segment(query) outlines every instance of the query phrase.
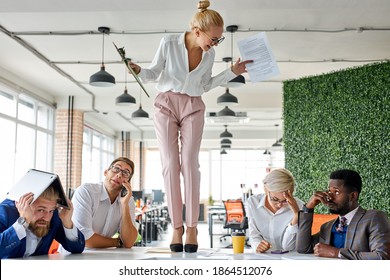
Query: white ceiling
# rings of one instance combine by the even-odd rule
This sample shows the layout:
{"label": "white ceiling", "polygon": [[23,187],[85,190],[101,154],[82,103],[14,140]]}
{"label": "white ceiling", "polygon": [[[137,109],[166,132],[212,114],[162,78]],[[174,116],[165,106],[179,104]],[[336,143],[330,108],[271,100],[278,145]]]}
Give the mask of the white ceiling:
{"label": "white ceiling", "polygon": [[[131,115],[138,107],[121,107],[115,105],[115,98],[124,92],[126,70],[111,42],[125,49],[129,58],[145,67],[151,62],[160,40],[165,33],[176,33],[188,30],[188,22],[196,10],[197,0],[170,0],[166,1],[148,0],[113,0],[109,1],[93,0],[69,0],[65,1],[43,0],[1,0],[0,21],[0,79],[32,92],[57,104],[57,108],[67,108],[69,95],[75,96],[75,108],[88,111],[85,118],[89,122],[97,122],[101,129],[116,135],[121,131],[130,131],[133,138],[143,138],[147,147],[155,146],[152,117],[153,113],[152,104],[155,94],[155,84],[144,84],[152,98],[142,95],[142,107],[150,114],[150,120],[145,121],[131,120]],[[238,25],[239,30],[233,35],[233,56],[235,61],[239,55],[235,42],[259,32],[265,31],[281,73],[265,82],[251,83],[246,73],[247,84],[243,87],[230,89],[230,93],[238,97],[239,105],[230,108],[236,112],[246,112],[251,121],[243,123],[237,121],[212,123],[208,120],[205,127],[203,147],[219,147],[219,135],[227,123],[229,132],[234,134],[232,148],[268,148],[280,137],[283,125],[282,114],[282,81],[320,74],[374,62],[390,59],[390,1],[386,0],[242,0],[213,0],[210,8],[218,10],[225,20],[225,26]],[[99,88],[88,85],[89,77],[100,69],[102,53],[102,34],[97,31],[99,26],[110,27],[111,33],[105,37],[104,61],[108,72],[116,77],[117,85],[109,88]],[[231,33],[225,32],[226,40],[216,48],[216,62],[212,73],[217,74],[228,66],[221,58],[231,56]],[[225,88],[219,87],[203,95],[208,112],[218,112],[223,108],[215,103],[218,97],[225,92]],[[140,89],[128,75],[128,90],[139,102]],[[279,124],[277,133],[275,124]]]}

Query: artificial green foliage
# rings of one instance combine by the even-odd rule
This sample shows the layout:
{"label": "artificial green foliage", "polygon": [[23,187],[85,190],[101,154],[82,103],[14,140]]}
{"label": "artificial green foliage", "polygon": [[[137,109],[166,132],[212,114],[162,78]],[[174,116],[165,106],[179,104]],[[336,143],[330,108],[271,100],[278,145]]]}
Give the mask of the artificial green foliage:
{"label": "artificial green foliage", "polygon": [[[297,183],[296,195],[306,202],[315,190],[326,190],[330,173],[337,169],[353,169],[361,174],[363,181],[363,188],[360,198],[360,204],[367,209],[379,209],[385,211],[390,217],[390,62],[385,62],[366,65],[337,72],[294,80],[284,81],[284,132],[283,139],[285,146],[285,155],[286,167],[293,173]],[[315,211],[321,213],[328,213],[327,209],[323,206]]]}

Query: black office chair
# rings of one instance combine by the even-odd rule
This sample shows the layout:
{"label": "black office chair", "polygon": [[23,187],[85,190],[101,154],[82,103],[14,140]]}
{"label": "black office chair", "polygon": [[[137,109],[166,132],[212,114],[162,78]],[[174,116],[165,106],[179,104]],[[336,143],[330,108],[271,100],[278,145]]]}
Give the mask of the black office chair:
{"label": "black office chair", "polygon": [[[228,229],[228,233],[220,237],[220,241],[226,240],[226,237],[230,237],[232,232],[237,231],[245,232],[248,227],[248,219],[246,216],[245,208],[243,203],[241,199],[232,199],[230,200],[223,201],[224,206],[225,210],[225,223],[223,227],[224,229]],[[231,247],[231,244],[226,247],[228,248]]]}

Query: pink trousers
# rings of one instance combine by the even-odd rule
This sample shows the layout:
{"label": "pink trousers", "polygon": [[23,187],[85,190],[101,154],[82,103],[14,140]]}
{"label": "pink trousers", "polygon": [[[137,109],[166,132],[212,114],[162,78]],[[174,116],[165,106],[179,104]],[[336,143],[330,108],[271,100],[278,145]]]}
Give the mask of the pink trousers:
{"label": "pink trousers", "polygon": [[204,125],[204,119],[205,105],[201,97],[192,97],[185,94],[169,92],[165,92],[157,94],[154,104],[155,113],[154,118],[154,122],[156,134],[159,146],[165,189],[169,214],[174,228],[180,228],[183,224],[182,212],[183,206],[183,202],[181,193],[180,174],[183,176],[184,190],[184,203],[186,207],[186,213],[185,217],[187,227],[193,227],[197,226],[199,215],[200,183],[199,158],[199,153]]}

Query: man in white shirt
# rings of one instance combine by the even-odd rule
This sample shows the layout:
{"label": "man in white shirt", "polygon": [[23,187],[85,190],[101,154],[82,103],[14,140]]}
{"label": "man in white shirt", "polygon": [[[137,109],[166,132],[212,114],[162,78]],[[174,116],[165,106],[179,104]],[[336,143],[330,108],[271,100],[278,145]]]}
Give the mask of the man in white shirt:
{"label": "man in white shirt", "polygon": [[[130,182],[131,178],[134,173],[134,163],[129,159],[125,157],[119,157],[112,162],[107,170],[104,171],[105,178],[104,182],[96,184],[88,183],[84,184],[77,188],[72,199],[74,207],[73,221],[84,234],[86,241],[86,247],[91,248],[123,247],[130,248],[133,246],[138,234],[135,219],[135,205]],[[127,193],[121,198],[122,188]],[[118,237],[114,236],[119,233]]]}

